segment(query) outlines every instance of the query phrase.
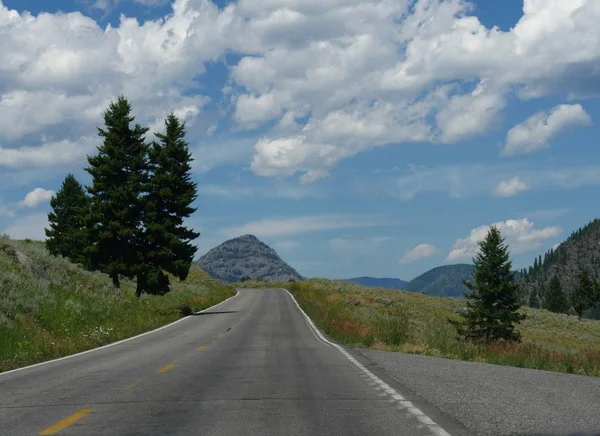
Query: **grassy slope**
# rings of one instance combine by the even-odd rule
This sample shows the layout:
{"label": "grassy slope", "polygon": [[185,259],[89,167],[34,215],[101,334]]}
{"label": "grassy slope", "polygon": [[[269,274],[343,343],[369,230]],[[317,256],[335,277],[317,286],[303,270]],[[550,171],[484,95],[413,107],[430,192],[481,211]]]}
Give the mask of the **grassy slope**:
{"label": "grassy slope", "polygon": [[322,330],[341,343],[382,350],[399,351],[457,359],[494,363],[522,367],[600,376],[600,322],[528,308],[521,309],[528,315],[519,328],[524,339],[521,344],[487,346],[477,346],[460,342],[456,338],[455,331],[447,321],[448,317],[458,319],[456,309],[464,306],[464,300],[435,297],[414,293],[378,288],[369,288],[354,284],[331,280],[313,279],[307,281],[292,283],[268,284],[257,282],[240,283],[238,287],[284,287],[292,292],[302,307]]}
{"label": "grassy slope", "polygon": [[[235,294],[235,289],[212,279],[197,266],[193,266],[185,283],[173,278],[170,293],[162,297],[143,296],[139,301],[134,296],[135,282],[123,281],[121,290],[113,289],[110,279],[105,274],[88,272],[64,259],[49,255],[41,242],[12,241],[0,235],[0,372],[6,370],[78,352],[139,334],[181,318],[182,308],[186,306],[195,311],[211,306]],[[11,247],[22,252],[50,275],[52,282],[36,278],[16,261]]]}

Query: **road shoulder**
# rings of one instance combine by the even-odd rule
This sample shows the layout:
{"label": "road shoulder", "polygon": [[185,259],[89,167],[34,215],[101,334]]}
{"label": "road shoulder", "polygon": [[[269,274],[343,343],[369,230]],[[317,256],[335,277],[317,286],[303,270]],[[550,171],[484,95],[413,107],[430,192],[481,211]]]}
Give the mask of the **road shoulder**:
{"label": "road shoulder", "polygon": [[378,375],[392,379],[407,396],[413,395],[418,404],[420,399],[425,412],[429,404],[433,415],[436,409],[441,411],[453,421],[463,424],[477,435],[563,435],[591,436],[600,434],[600,379],[576,375],[438,358],[434,357],[354,348],[348,350]]}

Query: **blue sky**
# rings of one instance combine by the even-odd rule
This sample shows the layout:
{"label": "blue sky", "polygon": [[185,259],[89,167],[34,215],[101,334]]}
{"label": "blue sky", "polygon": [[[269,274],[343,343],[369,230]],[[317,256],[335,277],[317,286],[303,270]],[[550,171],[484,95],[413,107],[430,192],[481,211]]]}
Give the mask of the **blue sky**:
{"label": "blue sky", "polygon": [[195,157],[194,176],[199,185],[198,210],[188,223],[201,232],[198,255],[231,237],[251,232],[272,246],[303,275],[338,278],[366,275],[411,279],[437,265],[469,262],[488,226],[496,222],[506,236],[515,266],[522,267],[598,215],[596,201],[600,178],[600,154],[597,149],[600,84],[600,5],[593,0],[503,1],[422,0],[389,2],[382,0],[240,0],[236,2],[129,0],[0,0],[0,149],[0,231],[16,237],[42,239],[50,198],[70,171],[83,183],[91,182],[82,168],[99,143],[96,131],[108,102],[123,92],[132,102],[136,120],[159,132],[165,115],[172,110],[187,122],[189,143]]}

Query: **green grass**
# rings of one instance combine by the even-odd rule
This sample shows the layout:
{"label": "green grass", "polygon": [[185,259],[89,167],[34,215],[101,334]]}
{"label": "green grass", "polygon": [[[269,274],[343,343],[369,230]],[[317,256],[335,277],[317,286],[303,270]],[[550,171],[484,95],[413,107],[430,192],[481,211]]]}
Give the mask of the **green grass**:
{"label": "green grass", "polygon": [[464,306],[464,301],[459,299],[433,297],[421,294],[378,288],[371,288],[339,281],[319,279],[312,279],[303,282],[271,284],[252,282],[241,283],[238,287],[285,287],[294,295],[298,302],[319,328],[340,343],[379,350],[396,351],[455,359],[474,361],[595,376],[600,376],[600,322],[525,307],[521,309],[527,314],[527,319],[518,326],[524,340],[520,344],[477,345],[458,341],[454,328],[447,322],[448,318],[459,319],[456,310]]}
{"label": "green grass", "polygon": [[[212,279],[198,267],[194,265],[187,280],[183,282],[172,278],[171,292],[165,296],[143,296],[138,300],[134,294],[135,282],[123,280],[121,289],[115,289],[107,276],[97,272],[88,272],[62,258],[49,255],[45,249],[43,243],[32,241],[13,241],[0,235],[0,372],[86,350],[135,335],[175,321],[191,311],[197,311],[211,306],[235,294],[235,289]],[[14,249],[23,253],[37,266],[41,266],[50,276],[51,282],[37,278],[16,260]]]}

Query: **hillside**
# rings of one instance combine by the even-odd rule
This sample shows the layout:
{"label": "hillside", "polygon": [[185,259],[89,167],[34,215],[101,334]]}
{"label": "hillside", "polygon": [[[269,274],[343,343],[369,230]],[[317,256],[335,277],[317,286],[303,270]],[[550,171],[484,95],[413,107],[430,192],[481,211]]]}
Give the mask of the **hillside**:
{"label": "hillside", "polygon": [[356,283],[365,286],[386,288],[403,290],[407,289],[408,282],[397,278],[377,278],[366,276],[361,277],[347,279],[344,279],[344,281],[352,283]]}
{"label": "hillside", "polygon": [[447,321],[458,317],[456,312],[464,308],[464,300],[436,297],[417,293],[373,288],[336,280],[311,279],[285,285],[318,327],[340,343],[357,347],[411,353],[513,366],[600,376],[600,322],[524,307],[520,309],[528,316],[518,327],[524,342],[508,345],[502,343],[485,345],[459,341],[455,328]]}
{"label": "hillside", "polygon": [[213,277],[227,283],[235,283],[245,277],[256,280],[275,281],[288,281],[291,277],[297,280],[302,280],[302,276],[280,258],[276,251],[252,235],[245,235],[229,240],[210,250],[195,262]]}
{"label": "hillside", "polygon": [[63,258],[50,255],[41,241],[15,241],[0,235],[0,371],[6,370],[78,352],[129,337],[171,322],[193,311],[197,311],[213,305],[235,294],[235,289],[211,278],[197,266],[193,266],[186,281],[182,282],[171,277],[171,292],[164,296],[152,296],[144,295],[138,300],[135,296],[135,282],[123,279],[121,289],[115,289],[107,275],[97,272],[89,272]]}
{"label": "hillside", "polygon": [[434,268],[419,276],[409,282],[405,290],[415,292],[420,292],[433,296],[462,297],[467,290],[462,281],[463,280],[472,280],[473,265],[469,264],[458,264],[454,265],[447,265]]}
{"label": "hillside", "polygon": [[520,282],[524,302],[528,303],[532,302],[532,293],[536,293],[534,300],[542,300],[548,287],[550,279],[554,276],[558,276],[563,289],[567,294],[571,294],[578,284],[579,273],[581,269],[586,269],[594,280],[600,280],[600,219],[594,219],[590,223],[574,232],[561,244],[535,259],[532,266],[527,269],[522,270],[522,276]]}

